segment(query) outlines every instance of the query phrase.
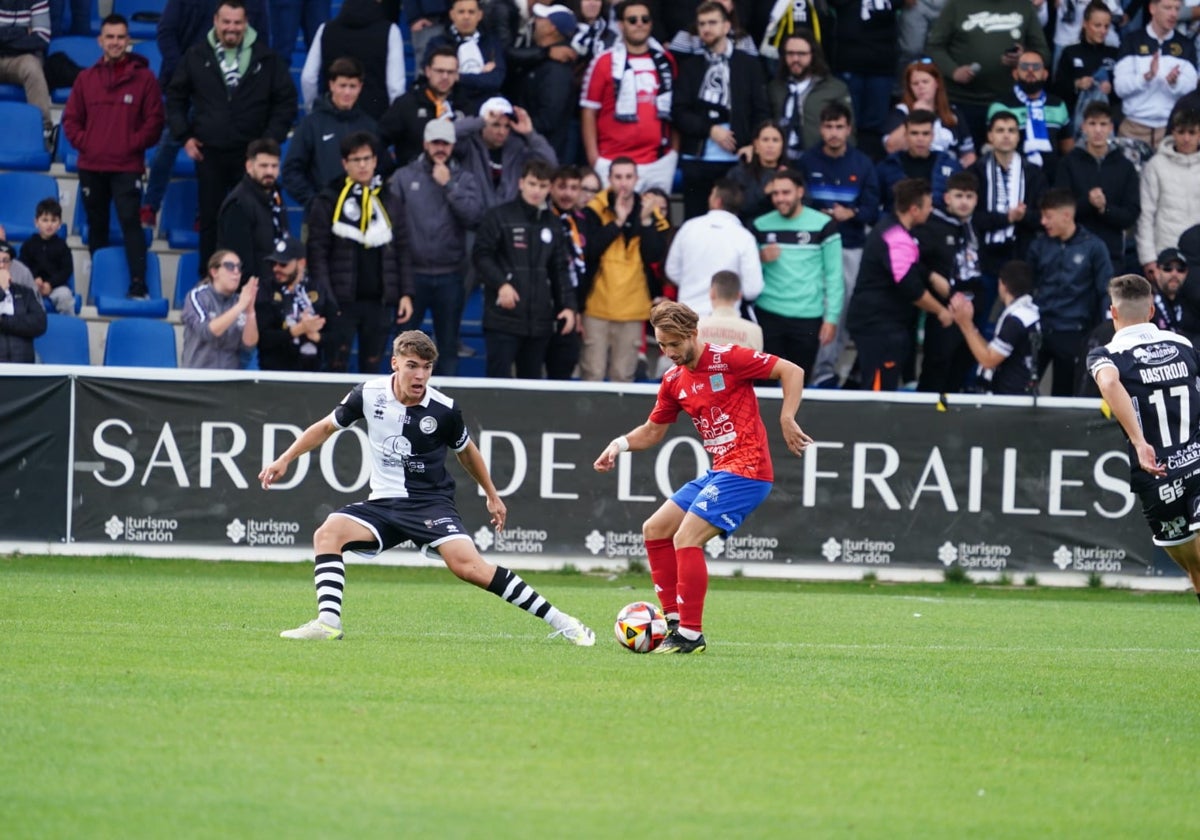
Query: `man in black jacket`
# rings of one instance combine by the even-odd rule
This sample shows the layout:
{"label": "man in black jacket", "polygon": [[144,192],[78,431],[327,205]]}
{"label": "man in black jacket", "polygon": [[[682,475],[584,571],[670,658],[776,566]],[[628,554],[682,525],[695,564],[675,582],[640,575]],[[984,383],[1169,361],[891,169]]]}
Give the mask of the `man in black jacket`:
{"label": "man in black jacket", "polygon": [[685,219],[704,214],[713,183],[734,165],[738,148],[750,144],[755,126],[770,117],[765,78],[758,59],[735,49],[729,35],[731,24],[729,13],[717,0],[706,0],[697,10],[697,28],[705,49],[703,55],[692,58],[682,66],[671,112],[673,126],[682,136],[680,152],[683,181]]}
{"label": "man in black jacket", "polygon": [[1139,178],[1135,168],[1120,148],[1110,142],[1113,134],[1113,123],[1110,106],[1102,102],[1093,102],[1085,108],[1083,118],[1083,142],[1062,159],[1057,172],[1056,187],[1069,189],[1076,198],[1076,221],[1098,236],[1107,247],[1113,266],[1118,267],[1124,263],[1125,231],[1135,225],[1141,212]]}
{"label": "man in black jacket", "polygon": [[1042,168],[1031,163],[1016,151],[1021,138],[1017,117],[1010,112],[999,110],[988,120],[987,141],[992,149],[978,158],[970,168],[979,180],[979,194],[973,224],[980,239],[980,265],[982,289],[974,304],[977,326],[984,330],[998,295],[998,275],[1000,267],[1012,259],[1024,259],[1030,244],[1040,229],[1039,203],[1047,185]]}
{"label": "man in black jacket", "polygon": [[473,256],[478,276],[485,289],[483,326],[487,351],[487,376],[502,378],[512,377],[514,363],[517,377],[529,379],[542,378],[547,347],[559,320],[563,335],[574,330],[576,302],[569,275],[566,247],[560,219],[545,206],[554,168],[544,160],[534,159],[525,164],[519,184],[519,198],[495,207],[485,213],[477,235]]}
{"label": "man in black jacket", "polygon": [[223,202],[218,214],[218,248],[235,251],[243,262],[242,283],[252,277],[260,277],[260,294],[270,293],[271,264],[267,261],[281,249],[289,234],[287,213],[277,181],[280,162],[280,145],[268,137],[248,144],[245,157],[245,175]]}
{"label": "man in black jacket", "polygon": [[[317,100],[310,114],[301,120],[292,137],[282,172],[282,182],[289,195],[306,209],[323,186],[342,174],[340,144],[342,138],[356,132],[367,131],[378,135],[379,131],[375,119],[359,107],[360,95],[364,88],[364,71],[362,63],[356,58],[344,56],[331,62],[326,73],[328,77],[328,92]],[[386,150],[382,147],[376,150],[378,156]]]}
{"label": "man in black jacket", "polygon": [[1052,396],[1072,396],[1076,394],[1079,370],[1086,357],[1087,339],[1092,330],[1103,318],[1108,306],[1108,284],[1113,276],[1112,265],[1103,242],[1075,222],[1075,197],[1066,189],[1057,188],[1046,191],[1040,200],[1041,222],[1046,231],[1030,245],[1027,261],[1033,266],[1035,281],[1034,300],[1039,310],[1043,338],[1038,361],[1039,379],[1049,365],[1053,365]]}
{"label": "man in black jacket", "polygon": [[47,328],[46,312],[37,293],[29,288],[13,282],[11,271],[12,256],[6,253],[0,255],[0,363],[33,363],[35,359],[33,339],[43,334]]}
{"label": "man in black jacket", "polygon": [[307,244],[308,266],[314,286],[322,285],[331,290],[338,310],[327,329],[328,346],[325,350],[331,371],[346,372],[351,346],[357,335],[360,372],[378,373],[392,326],[406,321],[412,316],[414,285],[403,208],[396,197],[383,191],[374,150],[379,140],[369,133],[356,133],[343,138],[341,148],[345,176],[330,183],[312,202],[307,217],[309,235]]}
{"label": "man in black jacket", "polygon": [[[568,159],[570,151],[568,127],[578,108],[574,84],[574,65],[551,59],[548,55],[521,68],[513,79],[517,102],[529,112],[536,131],[544,136],[553,148],[559,162]],[[534,44],[545,49],[568,45],[577,32],[577,20],[571,10],[560,4],[534,6],[532,12],[534,19]]]}
{"label": "man in black jacket", "polygon": [[444,45],[427,52],[422,75],[406,93],[394,101],[379,121],[380,132],[385,143],[393,147],[393,155],[398,169],[418,158],[423,150],[425,124],[434,119],[454,120],[462,118],[464,112],[453,102],[458,76],[458,59],[454,46]]}
{"label": "man in black jacket", "polygon": [[282,144],[297,114],[297,96],[286,61],[266,46],[253,29],[248,29],[244,0],[222,0],[214,17],[214,26],[202,42],[191,47],[183,58],[167,91],[167,117],[173,135],[183,142],[187,154],[195,163],[199,188],[200,262],[203,266],[216,248],[218,210],[229,191],[238,183],[244,172],[244,152],[250,141],[267,136]]}
{"label": "man in black jacket", "polygon": [[272,280],[264,278],[265,294],[259,293],[255,308],[259,334],[258,348],[260,369],[265,370],[304,371],[312,372],[321,369],[324,327],[336,311],[327,288],[311,282],[306,271],[304,246],[297,239],[288,239],[266,260],[271,268]]}

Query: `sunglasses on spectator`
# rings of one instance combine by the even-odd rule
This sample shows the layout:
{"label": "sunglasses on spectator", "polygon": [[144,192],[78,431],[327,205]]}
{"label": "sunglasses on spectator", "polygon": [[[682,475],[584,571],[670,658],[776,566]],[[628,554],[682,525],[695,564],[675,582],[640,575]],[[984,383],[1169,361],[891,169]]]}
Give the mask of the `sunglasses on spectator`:
{"label": "sunglasses on spectator", "polygon": [[1030,71],[1039,72],[1044,69],[1044,65],[1039,62],[1022,62],[1017,65],[1020,71]]}
{"label": "sunglasses on spectator", "polygon": [[231,272],[240,273],[242,269],[242,262],[226,261],[219,263],[223,268]]}
{"label": "sunglasses on spectator", "polygon": [[1166,271],[1183,273],[1187,271],[1187,267],[1179,263],[1169,263],[1161,266],[1162,270]]}
{"label": "sunglasses on spectator", "polygon": [[626,24],[634,25],[639,23],[644,24],[648,24],[652,22],[652,19],[650,15],[633,15],[622,18]]}

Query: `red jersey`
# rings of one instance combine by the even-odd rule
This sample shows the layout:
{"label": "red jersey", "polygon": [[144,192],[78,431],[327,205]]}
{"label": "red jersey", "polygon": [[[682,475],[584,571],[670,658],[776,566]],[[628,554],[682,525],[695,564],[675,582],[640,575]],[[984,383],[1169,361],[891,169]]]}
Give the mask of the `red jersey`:
{"label": "red jersey", "polygon": [[753,380],[766,380],[779,357],[738,346],[704,344],[694,370],[681,366],[672,367],[663,377],[655,406],[649,417],[650,422],[665,425],[674,423],[681,409],[691,417],[705,448],[714,458],[713,469],[763,481],[774,481],[766,431],[761,419],[757,399],[753,389]]}
{"label": "red jersey", "polygon": [[[664,125],[658,114],[657,97],[660,92],[658,74],[653,58],[648,54],[628,56],[628,66],[635,74],[637,94],[637,122],[623,122],[616,119],[616,83],[613,77],[612,54],[611,50],[594,58],[584,76],[579,107],[597,110],[597,141],[599,156],[609,160],[626,155],[639,164],[648,164],[659,160],[664,134]],[[668,59],[673,67],[675,62],[668,52]]]}

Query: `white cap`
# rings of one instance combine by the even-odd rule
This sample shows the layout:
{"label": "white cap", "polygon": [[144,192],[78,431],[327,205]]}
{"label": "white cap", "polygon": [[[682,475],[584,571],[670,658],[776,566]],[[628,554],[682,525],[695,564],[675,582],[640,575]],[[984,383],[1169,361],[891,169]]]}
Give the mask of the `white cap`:
{"label": "white cap", "polygon": [[485,117],[489,114],[497,113],[504,114],[511,116],[514,115],[514,110],[512,105],[509,100],[501,96],[496,96],[488,99],[481,104],[479,111],[479,115]]}

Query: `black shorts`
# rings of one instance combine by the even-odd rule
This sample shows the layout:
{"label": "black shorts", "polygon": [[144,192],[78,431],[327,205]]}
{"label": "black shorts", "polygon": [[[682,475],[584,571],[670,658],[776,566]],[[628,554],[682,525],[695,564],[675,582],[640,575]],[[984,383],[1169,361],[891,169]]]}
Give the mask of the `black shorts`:
{"label": "black shorts", "polygon": [[374,542],[353,544],[347,549],[366,556],[373,556],[410,540],[421,550],[455,539],[471,539],[452,503],[442,500],[417,500],[401,498],[391,498],[357,502],[343,507],[331,514],[346,517],[364,525],[374,536]]}
{"label": "black shorts", "polygon": [[1195,538],[1195,532],[1200,529],[1200,471],[1186,476],[1164,480],[1139,492],[1145,518],[1152,532],[1154,545],[1170,546],[1183,544]]}

